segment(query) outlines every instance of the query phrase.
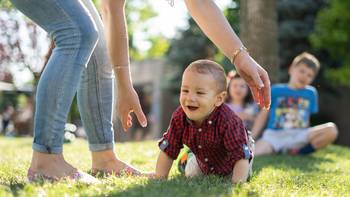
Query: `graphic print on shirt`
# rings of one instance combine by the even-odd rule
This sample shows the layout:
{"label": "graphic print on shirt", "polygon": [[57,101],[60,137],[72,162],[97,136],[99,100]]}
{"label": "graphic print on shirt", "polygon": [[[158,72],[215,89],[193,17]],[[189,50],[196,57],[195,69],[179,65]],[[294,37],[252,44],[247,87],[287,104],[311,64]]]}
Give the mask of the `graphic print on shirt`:
{"label": "graphic print on shirt", "polygon": [[279,97],[277,100],[277,104],[275,112],[275,121],[273,125],[275,129],[288,129],[303,128],[307,128],[309,125],[309,113],[310,101],[307,99],[300,97]]}

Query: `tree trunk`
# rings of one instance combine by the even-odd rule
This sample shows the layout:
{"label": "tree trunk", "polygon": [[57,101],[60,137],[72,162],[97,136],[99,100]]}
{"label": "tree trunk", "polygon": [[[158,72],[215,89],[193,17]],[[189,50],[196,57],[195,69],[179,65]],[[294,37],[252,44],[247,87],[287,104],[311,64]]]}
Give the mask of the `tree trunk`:
{"label": "tree trunk", "polygon": [[278,81],[278,46],[277,11],[277,0],[240,0],[240,37],[245,45],[249,50],[252,57],[262,66],[268,71],[270,78],[273,83]]}

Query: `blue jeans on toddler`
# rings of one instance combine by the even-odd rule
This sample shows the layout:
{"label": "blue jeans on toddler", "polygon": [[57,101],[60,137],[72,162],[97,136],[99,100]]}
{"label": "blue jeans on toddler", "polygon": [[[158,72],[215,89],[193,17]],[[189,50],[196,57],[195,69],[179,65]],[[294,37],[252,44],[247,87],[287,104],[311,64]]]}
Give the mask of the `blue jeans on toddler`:
{"label": "blue jeans on toddler", "polygon": [[100,151],[114,148],[114,135],[112,122],[113,106],[113,89],[114,77],[107,53],[106,42],[103,36],[103,27],[99,16],[91,0],[11,0],[14,6],[46,31],[54,41],[55,47],[38,84],[36,95],[36,107],[34,121],[34,133],[33,150],[40,152],[56,154],[62,153],[62,148],[65,123],[68,115],[71,104],[76,93],[77,93],[78,103],[79,110],[81,114],[83,125],[87,134],[90,151]]}

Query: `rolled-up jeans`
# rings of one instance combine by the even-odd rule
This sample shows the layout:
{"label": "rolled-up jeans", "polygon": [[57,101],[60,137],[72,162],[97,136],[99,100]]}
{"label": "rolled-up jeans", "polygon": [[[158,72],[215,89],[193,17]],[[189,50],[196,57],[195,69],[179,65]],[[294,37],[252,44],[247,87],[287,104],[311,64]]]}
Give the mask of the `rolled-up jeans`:
{"label": "rolled-up jeans", "polygon": [[44,29],[54,41],[55,47],[42,75],[39,81],[36,94],[36,105],[34,121],[34,133],[33,150],[40,152],[54,154],[62,153],[65,123],[75,94],[77,93],[78,105],[82,120],[89,142],[89,147],[91,151],[99,151],[113,149],[114,143],[114,135],[112,122],[113,106],[113,91],[114,77],[107,52],[106,42],[103,36],[103,27],[99,15],[90,0],[12,0],[13,5],[33,21]]}

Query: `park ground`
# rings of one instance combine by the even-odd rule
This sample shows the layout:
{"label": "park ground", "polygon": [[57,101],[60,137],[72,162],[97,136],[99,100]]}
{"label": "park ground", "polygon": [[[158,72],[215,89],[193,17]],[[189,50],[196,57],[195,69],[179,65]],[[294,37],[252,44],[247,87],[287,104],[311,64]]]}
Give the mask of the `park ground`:
{"label": "park ground", "polygon": [[[141,177],[117,177],[101,178],[102,184],[89,186],[68,181],[63,181],[53,184],[47,182],[43,183],[29,184],[26,179],[26,171],[30,162],[32,151],[31,146],[32,138],[10,138],[0,137],[0,196],[125,196],[129,197],[136,196],[189,196],[193,197],[200,196],[296,196],[350,196],[350,148],[334,145],[309,156],[293,156],[285,155],[256,157],[254,163],[254,175],[249,183],[233,186],[229,179],[214,176],[186,179],[178,173],[174,164],[168,181],[149,180]],[[116,143],[115,151],[121,159],[143,170],[148,171],[154,170],[158,151],[156,140],[155,141],[138,142]],[[91,161],[86,140],[77,140],[72,143],[64,145],[64,157],[75,166],[88,172]]]}

